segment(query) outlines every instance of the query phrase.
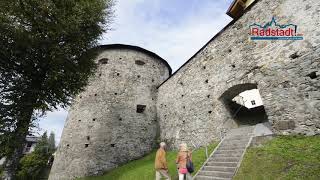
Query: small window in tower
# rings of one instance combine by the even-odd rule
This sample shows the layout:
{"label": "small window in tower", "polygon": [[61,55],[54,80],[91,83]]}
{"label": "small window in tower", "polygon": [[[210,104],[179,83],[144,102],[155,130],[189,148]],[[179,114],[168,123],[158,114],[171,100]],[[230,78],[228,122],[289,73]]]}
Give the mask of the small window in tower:
{"label": "small window in tower", "polygon": [[140,65],[144,65],[145,63],[145,62],[140,60],[136,60],[135,63],[135,64]]}
{"label": "small window in tower", "polygon": [[103,58],[98,61],[100,65],[101,64],[108,64],[108,59],[107,58]]}
{"label": "small window in tower", "polygon": [[251,103],[252,105],[256,105],[256,104],[255,100],[252,100]]}
{"label": "small window in tower", "polygon": [[115,144],[110,144],[111,147],[115,147]]}
{"label": "small window in tower", "polygon": [[85,144],[85,148],[87,148],[89,145],[90,144]]}
{"label": "small window in tower", "polygon": [[137,105],[137,107],[136,112],[139,113],[143,113],[145,111],[146,107],[146,105]]}
{"label": "small window in tower", "polygon": [[309,73],[307,76],[312,79],[316,79],[318,76],[316,71]]}

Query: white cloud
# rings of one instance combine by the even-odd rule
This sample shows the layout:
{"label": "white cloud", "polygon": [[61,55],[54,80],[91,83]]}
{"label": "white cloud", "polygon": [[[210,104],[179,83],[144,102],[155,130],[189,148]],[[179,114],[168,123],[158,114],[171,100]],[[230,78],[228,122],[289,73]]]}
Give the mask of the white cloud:
{"label": "white cloud", "polygon": [[[143,4],[144,0],[135,0],[133,1],[119,1],[116,10],[116,16],[115,23],[113,25],[114,30],[106,34],[101,42],[103,44],[119,43],[136,45],[147,49],[156,53],[168,61],[174,71],[178,68],[197,51],[231,20],[225,13],[227,6],[220,6],[217,0],[215,3],[208,3],[202,7],[201,11],[191,12],[186,16],[174,25],[172,25],[170,20],[164,20],[156,16],[149,15],[151,11],[157,14],[160,10],[160,0],[153,0],[150,7],[145,11],[140,11],[139,7],[137,7],[137,4]],[[176,7],[175,11],[184,11]]]}
{"label": "white cloud", "polygon": [[[102,37],[101,44],[107,44],[118,43],[136,45],[156,53],[160,56],[168,61],[174,71],[176,70],[195,53],[220,30],[231,20],[225,13],[230,3],[223,0],[217,1],[207,0],[201,1],[188,1],[188,5],[180,3],[187,3],[186,1],[178,0],[174,1],[164,0],[132,0],[128,1],[124,0],[118,0],[115,10],[116,12],[114,22],[112,25],[113,30]],[[48,113],[47,117],[40,121],[40,127],[48,131],[54,131],[56,135],[56,140],[60,141],[63,125],[68,113],[64,110],[57,111]],[[183,8],[188,6],[193,6],[187,10]],[[170,16],[165,16],[167,12]]]}

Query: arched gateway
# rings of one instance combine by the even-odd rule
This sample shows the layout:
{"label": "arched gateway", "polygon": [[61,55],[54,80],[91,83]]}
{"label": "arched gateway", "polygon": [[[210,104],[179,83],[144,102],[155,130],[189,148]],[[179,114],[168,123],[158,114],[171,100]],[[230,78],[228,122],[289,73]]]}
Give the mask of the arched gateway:
{"label": "arched gateway", "polygon": [[257,84],[251,83],[245,83],[243,84],[238,84],[233,86],[228,89],[221,95],[219,99],[223,104],[229,113],[228,120],[233,120],[237,126],[252,125],[268,121],[268,118],[258,89]]}

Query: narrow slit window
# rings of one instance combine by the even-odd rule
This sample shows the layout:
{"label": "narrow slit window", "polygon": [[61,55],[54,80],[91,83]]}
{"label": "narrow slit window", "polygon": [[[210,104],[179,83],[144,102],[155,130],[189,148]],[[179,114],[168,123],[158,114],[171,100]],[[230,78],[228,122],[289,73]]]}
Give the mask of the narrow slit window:
{"label": "narrow slit window", "polygon": [[140,65],[144,65],[145,63],[145,62],[140,60],[136,60],[135,63],[135,64]]}
{"label": "narrow slit window", "polygon": [[101,64],[108,64],[108,59],[107,58],[103,58],[98,61],[100,65]]}

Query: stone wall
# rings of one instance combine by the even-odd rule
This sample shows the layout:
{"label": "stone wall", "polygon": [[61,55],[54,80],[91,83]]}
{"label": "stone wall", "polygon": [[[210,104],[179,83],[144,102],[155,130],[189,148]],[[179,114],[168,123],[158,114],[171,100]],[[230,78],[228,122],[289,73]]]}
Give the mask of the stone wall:
{"label": "stone wall", "polygon": [[[157,106],[161,132],[161,139],[168,142],[175,149],[180,142],[185,141],[191,145],[191,141],[206,144],[213,140],[218,139],[222,130],[238,126],[227,111],[223,101],[224,97],[231,98],[241,92],[255,87],[259,89],[269,121],[272,125],[276,133],[281,134],[297,133],[309,135],[320,134],[320,56],[320,0],[260,0],[255,4],[239,19],[230,23],[227,27],[198,52],[170,78],[159,87]],[[273,15],[280,24],[293,23],[298,25],[298,31],[304,34],[304,40],[298,41],[250,41],[249,36],[249,25],[256,22],[263,24],[271,21]]]}
{"label": "stone wall", "polygon": [[69,180],[78,177],[97,175],[116,167],[133,159],[137,159],[150,152],[154,147],[155,139],[159,136],[157,119],[156,118],[156,108],[157,88],[163,81],[169,77],[171,70],[167,63],[162,59],[156,55],[141,48],[123,45],[112,45],[110,46],[103,46],[101,51],[96,60],[99,65],[95,75],[91,78],[90,82],[85,91],[78,96],[70,109],[66,123],[63,132],[61,141],[57,151],[49,179],[54,180]]}

